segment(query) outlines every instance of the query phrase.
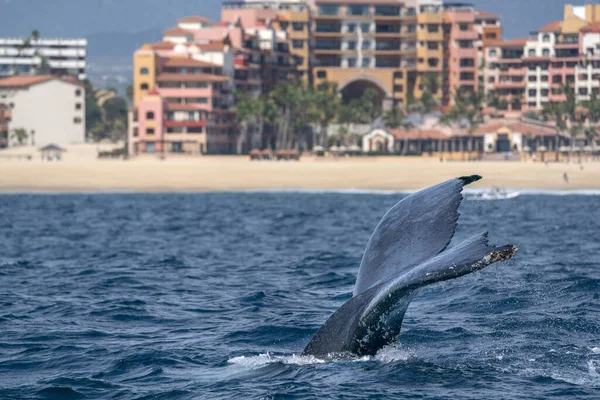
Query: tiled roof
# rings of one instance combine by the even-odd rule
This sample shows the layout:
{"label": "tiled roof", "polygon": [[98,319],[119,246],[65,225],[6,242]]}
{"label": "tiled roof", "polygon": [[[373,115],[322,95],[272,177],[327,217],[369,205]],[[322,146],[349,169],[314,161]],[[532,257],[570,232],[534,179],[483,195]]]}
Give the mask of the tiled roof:
{"label": "tiled roof", "polygon": [[521,38],[517,39],[502,41],[496,44],[494,44],[494,46],[501,47],[522,47],[526,45],[526,43],[531,39],[525,38]]}
{"label": "tiled roof", "polygon": [[538,29],[538,32],[555,32],[560,30],[561,29],[562,21],[558,20],[550,23]]}
{"label": "tiled roof", "polygon": [[171,42],[165,41],[159,41],[161,42],[157,42],[151,45],[151,48],[157,50],[169,50],[174,48],[175,46],[175,44]]}
{"label": "tiled roof", "polygon": [[171,35],[175,36],[176,35],[180,36],[184,35],[188,36],[192,36],[194,34],[190,31],[179,27],[175,27],[165,31],[163,34],[166,35],[170,36]]}
{"label": "tiled roof", "polygon": [[160,74],[155,81],[160,82],[221,82],[225,82],[229,80],[228,76],[209,74],[176,74],[169,73],[165,74]]}
{"label": "tiled roof", "polygon": [[449,136],[438,130],[422,130],[420,131],[416,129],[406,131],[399,129],[388,129],[388,132],[394,136],[398,140],[402,140],[406,138],[414,140],[417,139],[431,139],[435,140],[440,139],[448,139]]}
{"label": "tiled roof", "polygon": [[204,51],[221,51],[223,50],[225,46],[223,42],[224,41],[210,41],[212,42],[201,44],[195,44],[195,46]]}
{"label": "tiled roof", "polygon": [[55,76],[49,75],[27,75],[25,76],[14,76],[2,79],[0,79],[0,88],[22,88],[45,82],[52,80],[60,80],[66,83],[69,83],[77,86],[84,87],[83,83],[74,79],[70,78],[63,78]]}
{"label": "tiled roof", "polygon": [[197,60],[185,57],[171,57],[166,59],[165,66],[168,67],[221,67],[215,64]]}
{"label": "tiled roof", "polygon": [[600,21],[598,21],[585,26],[585,27],[581,29],[581,32],[588,33],[600,33]]}
{"label": "tiled roof", "polygon": [[213,23],[215,22],[208,18],[201,16],[189,16],[181,18],[177,21],[180,23],[202,23],[215,24]]}
{"label": "tiled roof", "polygon": [[499,14],[483,11],[476,11],[476,19],[499,19],[501,18]]}
{"label": "tiled roof", "polygon": [[535,136],[551,136],[556,134],[556,130],[553,126],[537,123],[532,123],[524,121],[514,120],[516,121],[506,121],[487,124],[482,126],[475,130],[474,135],[481,136],[486,134],[493,133],[505,128],[513,132],[518,132],[524,134],[531,134]]}

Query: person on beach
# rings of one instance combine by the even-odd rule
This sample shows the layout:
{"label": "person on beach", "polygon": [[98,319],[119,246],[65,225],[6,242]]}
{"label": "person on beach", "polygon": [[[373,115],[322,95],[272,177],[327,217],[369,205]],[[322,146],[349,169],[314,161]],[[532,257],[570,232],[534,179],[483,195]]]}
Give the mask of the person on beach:
{"label": "person on beach", "polygon": [[569,181],[568,176],[566,171],[563,175],[563,178],[566,184],[567,183],[568,185]]}

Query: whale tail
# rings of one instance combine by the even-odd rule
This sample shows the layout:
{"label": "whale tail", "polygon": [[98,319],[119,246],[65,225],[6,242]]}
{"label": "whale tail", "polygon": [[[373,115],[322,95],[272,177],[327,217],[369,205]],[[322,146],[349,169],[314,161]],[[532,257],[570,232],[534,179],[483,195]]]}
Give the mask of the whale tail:
{"label": "whale tail", "polygon": [[[354,296],[332,315],[313,337],[304,350],[304,354],[319,355],[348,352],[360,355],[373,355],[381,348],[397,339],[404,315],[413,297],[418,290],[429,285],[463,276],[484,268],[490,264],[512,258],[518,249],[512,245],[498,247],[490,246],[487,239],[487,232],[472,237],[446,250],[455,230],[463,186],[481,178],[475,175],[449,181],[409,196],[392,208],[380,222],[369,242],[359,272]],[[424,207],[434,207],[434,210],[425,210]],[[438,199],[429,199],[434,194]]]}

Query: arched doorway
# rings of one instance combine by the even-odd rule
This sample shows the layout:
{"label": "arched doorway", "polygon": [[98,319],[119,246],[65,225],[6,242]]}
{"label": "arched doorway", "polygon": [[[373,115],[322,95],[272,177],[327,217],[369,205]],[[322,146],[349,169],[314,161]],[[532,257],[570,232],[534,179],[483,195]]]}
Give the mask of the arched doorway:
{"label": "arched doorway", "polygon": [[361,98],[367,90],[371,89],[376,94],[375,98],[375,102],[380,105],[385,109],[389,108],[386,100],[393,98],[388,89],[377,79],[367,75],[360,75],[343,82],[340,86],[340,92],[342,96],[343,103],[347,104],[353,100]]}

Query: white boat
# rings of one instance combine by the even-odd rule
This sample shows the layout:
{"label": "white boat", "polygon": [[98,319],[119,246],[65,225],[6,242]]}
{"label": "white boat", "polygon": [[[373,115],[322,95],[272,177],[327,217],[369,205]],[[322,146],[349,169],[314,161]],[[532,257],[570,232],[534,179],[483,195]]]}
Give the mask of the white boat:
{"label": "white boat", "polygon": [[520,193],[518,192],[509,192],[503,189],[497,188],[493,188],[488,191],[473,194],[467,198],[470,200],[486,201],[495,200],[504,200],[513,199],[519,197]]}

